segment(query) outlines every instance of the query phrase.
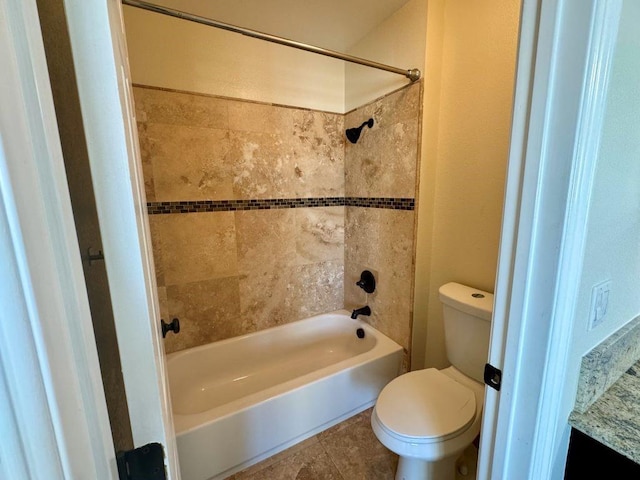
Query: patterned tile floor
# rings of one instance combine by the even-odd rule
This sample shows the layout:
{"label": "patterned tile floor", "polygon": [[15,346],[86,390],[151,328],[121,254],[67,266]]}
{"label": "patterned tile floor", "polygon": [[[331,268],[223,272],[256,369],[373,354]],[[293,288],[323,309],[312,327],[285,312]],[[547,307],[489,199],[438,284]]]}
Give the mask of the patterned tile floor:
{"label": "patterned tile floor", "polygon": [[[393,480],[398,459],[396,455],[386,449],[377,439],[370,426],[371,408],[305,441],[228,478],[227,480]],[[476,474],[477,451],[473,445],[462,455],[468,468],[467,475],[457,475],[455,480],[470,480],[475,478]]]}

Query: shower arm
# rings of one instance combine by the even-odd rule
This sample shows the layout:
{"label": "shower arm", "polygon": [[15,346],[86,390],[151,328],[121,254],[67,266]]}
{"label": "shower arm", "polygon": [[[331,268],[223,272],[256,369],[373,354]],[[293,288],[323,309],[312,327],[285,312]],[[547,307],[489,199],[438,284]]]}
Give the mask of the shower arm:
{"label": "shower arm", "polygon": [[334,51],[273,35],[225,23],[173,9],[139,0],[122,0],[122,4],[181,19],[229,31],[262,40],[342,60],[402,75],[414,82],[421,78],[421,73],[419,69],[412,69],[406,70]]}

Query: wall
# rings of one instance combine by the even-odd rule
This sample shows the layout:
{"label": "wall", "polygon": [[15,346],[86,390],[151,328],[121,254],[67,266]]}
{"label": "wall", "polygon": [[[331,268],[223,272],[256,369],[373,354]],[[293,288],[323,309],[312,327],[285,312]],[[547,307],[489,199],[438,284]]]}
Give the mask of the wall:
{"label": "wall", "polygon": [[[424,74],[426,17],[427,9],[427,0],[410,0],[386,20],[377,26],[348,50],[349,54],[408,70],[417,67]],[[349,111],[372,101],[390,92],[407,85],[409,81],[403,76],[350,63],[345,65],[345,111]]]}
{"label": "wall", "polygon": [[[640,184],[640,134],[640,91],[637,86],[640,75],[640,57],[636,54],[640,48],[640,34],[636,28],[640,18],[640,4],[631,0],[624,0],[610,80],[602,134],[589,209],[585,250],[579,294],[575,314],[572,341],[568,359],[567,384],[563,394],[562,414],[567,418],[573,408],[582,356],[638,315],[640,311]],[[607,314],[602,323],[592,330],[588,329],[592,286],[608,279],[612,281]],[[559,433],[568,436],[569,428],[565,425],[565,431]],[[564,465],[564,458],[559,458],[560,465]]]}
{"label": "wall", "polygon": [[[335,70],[336,61],[125,7],[125,15],[135,96],[147,196],[149,201],[160,299],[165,320],[180,317],[184,329],[176,336],[169,334],[165,344],[168,352],[253,331],[339,308],[354,308],[369,303],[374,312],[369,320],[409,351],[413,284],[414,216],[421,100],[421,82],[384,97],[389,92],[409,85],[408,80],[392,74],[393,84],[384,83],[361,97],[352,87],[353,105],[372,102],[345,116],[328,113],[345,111],[345,70]],[[406,51],[414,52],[409,68],[420,67],[424,54],[424,21],[419,8],[426,9],[426,0],[413,0],[379,27],[359,47],[365,55],[367,42],[373,42],[373,52],[390,39],[395,41],[394,49],[384,49],[382,61],[404,60]],[[377,120],[373,129],[365,131],[358,145],[344,144],[345,121],[354,123],[372,115]],[[375,271],[381,288],[368,299],[355,283],[364,267]],[[303,197],[320,203],[290,209]],[[268,210],[243,210],[259,199]],[[345,261],[348,266],[348,284],[343,290]],[[397,38],[399,33],[410,33],[410,37]],[[276,200],[286,202],[274,209]],[[201,49],[204,44],[219,48]],[[166,202],[183,202],[172,207]]]}
{"label": "wall", "polygon": [[334,59],[254,39],[237,34],[129,7],[123,7],[131,72],[134,82],[146,85],[210,94],[344,113],[344,62]]}
{"label": "wall", "polygon": [[425,365],[426,334],[429,303],[430,279],[430,269],[433,247],[434,200],[435,196],[439,129],[439,117],[441,93],[444,31],[445,26],[444,19],[446,0],[428,0],[426,36],[424,90],[422,116],[422,141],[419,175],[418,208],[417,214],[415,275],[414,318],[412,336],[412,365],[417,369]]}
{"label": "wall", "polygon": [[[409,205],[415,204],[420,131],[420,109],[422,101],[421,83],[416,83],[355,110],[345,116],[345,126],[357,126],[371,117],[375,119],[372,129],[365,128],[357,145],[347,142],[345,153],[345,191],[348,198],[367,198],[380,199],[377,203],[380,208],[366,208],[349,204],[346,208],[345,241],[345,308],[352,309],[368,304],[373,314],[365,320],[404,347],[407,354],[410,348],[413,293],[415,212]],[[376,292],[368,295],[355,284],[363,270],[372,270],[377,280]],[[407,205],[407,209],[390,207],[394,203]]]}
{"label": "wall", "polygon": [[[431,47],[427,53],[427,65],[434,65],[434,75],[442,74],[439,82],[429,84],[429,91],[440,94],[437,120],[427,117],[435,113],[429,97],[425,95],[425,125],[438,132],[426,131],[423,138],[425,151],[430,155],[422,158],[422,168],[434,175],[420,185],[419,228],[422,239],[431,232],[431,254],[423,254],[421,241],[418,254],[422,263],[417,266],[420,285],[428,287],[428,291],[416,291],[416,301],[419,305],[414,323],[420,326],[415,330],[426,334],[424,361],[426,366],[442,368],[448,365],[445,352],[441,305],[438,299],[438,287],[450,281],[455,281],[492,292],[494,286],[502,211],[504,184],[508,152],[520,5],[520,1],[499,2],[463,0],[435,2],[429,12],[430,41],[441,30],[442,40],[434,42],[434,48],[442,43],[441,60],[433,59],[437,54]],[[422,352],[416,351],[416,359],[422,359]],[[432,72],[427,69],[426,76],[430,80]],[[443,25],[433,27],[441,19]]]}
{"label": "wall", "polygon": [[181,322],[181,334],[166,336],[165,349],[170,352],[274,326],[343,307],[344,205],[344,125],[342,115],[165,90],[136,87],[134,91],[147,198],[150,203],[150,220],[162,316],[168,321],[177,316]]}
{"label": "wall", "polygon": [[[134,93],[162,316],[168,321],[176,316],[182,322],[180,335],[168,334],[164,346],[170,352],[255,331],[344,307],[351,309],[369,304],[374,313],[366,319],[409,351],[413,285],[414,212],[420,127],[421,83],[416,83],[344,115],[137,86]],[[344,143],[344,124],[358,124],[370,117],[376,119],[373,128],[364,130],[358,144]],[[379,288],[368,298],[355,284],[363,269],[374,270]]]}
{"label": "wall", "polygon": [[[412,366],[447,366],[440,304],[437,294],[439,286],[449,281],[457,281],[493,292],[495,277],[510,126],[520,1],[491,2],[436,0],[412,0],[350,49],[348,53],[405,68],[420,68],[423,72],[424,95],[421,111],[422,128],[419,167],[419,190],[417,194],[417,226],[414,311],[412,349]],[[346,65],[345,84],[347,110],[406,82],[404,78],[353,65]],[[350,281],[346,272],[345,285],[349,289]]]}
{"label": "wall", "polygon": [[[640,93],[638,89],[640,74],[640,59],[637,54],[640,44],[640,34],[635,27],[640,18],[640,5],[629,0],[625,0],[610,80],[603,128],[588,217],[585,257],[576,314],[574,351],[581,356],[640,313],[640,195],[640,134]],[[612,280],[608,312],[602,324],[592,330],[588,330],[591,290],[594,285],[605,280]]]}
{"label": "wall", "polygon": [[[386,97],[388,92],[407,87],[408,79],[398,75],[350,64],[345,65],[345,95],[346,109],[351,111],[346,115],[345,127],[356,126],[371,116],[383,123],[374,125],[372,135],[364,134],[363,147],[346,145],[346,195],[364,195],[384,197],[404,197],[416,200],[419,171],[424,165],[424,144],[420,145],[422,136],[422,109],[434,104],[434,98],[423,99],[422,87],[427,94],[430,76],[425,74],[427,0],[411,0],[350,48],[347,53],[401,68],[419,68],[423,75],[420,84]],[[414,281],[416,244],[415,239],[416,211],[368,210],[348,207],[346,224],[345,277],[345,303],[348,309],[369,302],[373,312],[371,322],[378,328],[403,346],[408,353],[412,347]],[[364,267],[376,270],[381,289],[368,297],[353,285]],[[389,113],[397,109],[396,118],[388,118]],[[366,244],[361,238],[376,239]],[[388,127],[387,120],[397,126]],[[376,132],[379,127],[386,132]]]}

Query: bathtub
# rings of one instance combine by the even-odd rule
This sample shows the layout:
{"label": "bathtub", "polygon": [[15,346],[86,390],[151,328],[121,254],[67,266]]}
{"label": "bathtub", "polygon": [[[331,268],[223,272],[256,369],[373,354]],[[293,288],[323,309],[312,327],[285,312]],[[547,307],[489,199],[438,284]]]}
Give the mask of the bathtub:
{"label": "bathtub", "polygon": [[[168,355],[168,374],[182,480],[222,479],[287,448],[373,405],[381,389],[399,373],[403,348],[361,320],[352,320],[347,311],[336,311],[246,335],[178,352]],[[358,338],[356,331],[359,327],[364,330],[364,338]]]}

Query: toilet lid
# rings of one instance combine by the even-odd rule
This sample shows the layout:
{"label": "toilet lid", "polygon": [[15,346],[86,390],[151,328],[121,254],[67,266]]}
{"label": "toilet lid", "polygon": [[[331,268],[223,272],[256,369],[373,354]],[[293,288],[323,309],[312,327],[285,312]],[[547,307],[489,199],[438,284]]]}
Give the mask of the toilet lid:
{"label": "toilet lid", "polygon": [[384,427],[401,436],[420,438],[433,438],[451,435],[469,426],[475,418],[476,409],[475,396],[471,390],[435,369],[431,368],[407,373],[396,378],[385,387],[380,394],[375,407],[377,416]]}

